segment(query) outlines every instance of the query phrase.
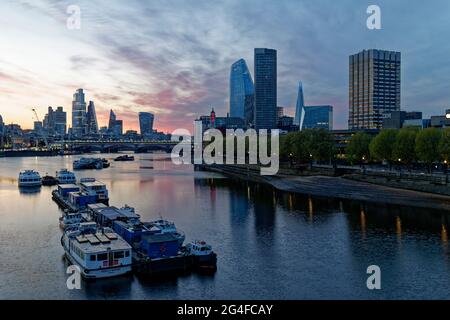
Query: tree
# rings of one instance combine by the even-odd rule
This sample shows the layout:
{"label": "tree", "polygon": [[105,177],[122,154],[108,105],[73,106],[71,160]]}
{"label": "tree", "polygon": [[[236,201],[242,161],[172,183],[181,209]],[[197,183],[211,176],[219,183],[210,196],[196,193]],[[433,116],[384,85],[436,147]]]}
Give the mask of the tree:
{"label": "tree", "polygon": [[398,132],[394,146],[394,157],[399,160],[399,162],[405,163],[405,164],[409,165],[416,159],[415,144],[417,133],[417,129],[413,128],[403,128]]}
{"label": "tree", "polygon": [[370,135],[363,132],[359,132],[353,135],[346,149],[347,156],[352,163],[355,161],[356,162],[364,161],[364,159],[368,159],[370,155],[369,146],[372,139]]}
{"label": "tree", "polygon": [[441,137],[442,135],[440,131],[435,128],[428,128],[421,131],[417,134],[416,141],[416,146],[415,148],[418,159],[422,161],[428,165],[429,171],[431,174],[431,165],[436,161],[440,160],[440,155],[439,148]]}
{"label": "tree", "polygon": [[442,135],[439,143],[439,147],[438,147],[441,158],[448,163],[450,160],[450,128],[446,128],[442,133]]}
{"label": "tree", "polygon": [[371,142],[369,146],[371,156],[375,159],[382,161],[388,161],[390,165],[394,159],[394,155],[393,151],[398,131],[394,129],[387,129],[381,131]]}
{"label": "tree", "polygon": [[290,159],[293,155],[293,145],[296,132],[292,132],[287,134],[280,137],[280,157],[283,159]]}
{"label": "tree", "polygon": [[322,129],[315,129],[311,131],[309,143],[309,149],[313,159],[320,161],[330,161],[334,157],[335,151],[335,147],[334,138],[332,134],[328,130]]}

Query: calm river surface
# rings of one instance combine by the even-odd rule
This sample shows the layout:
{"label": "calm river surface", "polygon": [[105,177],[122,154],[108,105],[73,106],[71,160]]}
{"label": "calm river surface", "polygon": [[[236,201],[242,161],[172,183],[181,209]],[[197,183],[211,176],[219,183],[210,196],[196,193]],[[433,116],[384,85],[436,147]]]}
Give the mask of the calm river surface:
{"label": "calm river surface", "polygon": [[[191,275],[146,280],[131,276],[83,283],[81,290],[69,291],[66,286],[65,264],[60,240],[61,234],[58,223],[61,212],[51,198],[51,187],[42,187],[38,193],[21,193],[16,185],[19,171],[26,169],[37,169],[43,176],[64,167],[72,170],[72,162],[76,157],[35,158],[0,158],[0,299],[450,299],[450,260],[448,244],[449,220],[447,215],[441,212],[412,209],[310,198],[276,191],[269,187],[234,181],[211,173],[195,172],[190,166],[176,167],[164,155],[136,154],[137,162],[112,163],[111,168],[99,171],[84,171],[77,173],[78,177],[94,177],[106,183],[110,191],[111,205],[120,206],[127,204],[134,207],[144,220],[153,220],[161,216],[176,223],[186,234],[188,240],[203,239],[211,243],[218,256],[218,272],[212,276]],[[382,291],[369,291],[366,286],[368,265],[379,265],[382,272]],[[116,155],[102,155],[111,160]]]}

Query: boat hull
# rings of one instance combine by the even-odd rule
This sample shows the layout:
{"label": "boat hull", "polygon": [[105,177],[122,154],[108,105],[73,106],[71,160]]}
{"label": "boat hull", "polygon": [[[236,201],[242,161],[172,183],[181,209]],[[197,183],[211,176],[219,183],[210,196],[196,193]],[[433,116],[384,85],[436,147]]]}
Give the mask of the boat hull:
{"label": "boat hull", "polygon": [[85,268],[75,261],[72,257],[67,251],[65,247],[65,255],[68,260],[71,264],[76,265],[80,268],[82,277],[86,279],[96,279],[116,277],[130,273],[132,269],[131,265],[114,267],[110,267],[106,268],[91,270]]}

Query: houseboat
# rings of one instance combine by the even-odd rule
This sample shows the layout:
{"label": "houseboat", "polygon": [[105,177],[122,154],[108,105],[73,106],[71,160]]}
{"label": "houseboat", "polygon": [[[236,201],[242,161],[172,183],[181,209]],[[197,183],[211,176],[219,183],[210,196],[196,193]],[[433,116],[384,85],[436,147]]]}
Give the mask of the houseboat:
{"label": "houseboat", "polygon": [[180,245],[181,246],[182,246],[185,240],[185,235],[183,231],[177,229],[174,223],[166,220],[161,219],[154,221],[145,223],[143,223],[151,228],[155,228],[159,229],[162,234],[164,234],[169,233],[173,235],[177,238]]}
{"label": "houseboat", "polygon": [[93,178],[85,178],[80,180],[80,183],[81,191],[86,194],[91,196],[95,196],[96,200],[95,204],[96,203],[103,203],[106,205],[110,204],[109,203],[109,194],[106,186],[104,183],[100,182]]}
{"label": "houseboat", "polygon": [[76,182],[76,177],[74,173],[65,169],[61,169],[60,171],[56,172],[56,178],[59,184],[75,184]]}
{"label": "houseboat", "polygon": [[118,276],[131,272],[132,268],[132,247],[111,229],[98,227],[96,223],[92,222],[80,223],[79,228],[70,228],[65,231],[61,239],[61,243],[64,248],[66,257],[73,264],[79,266],[82,276],[88,279],[103,278]]}
{"label": "houseboat", "polygon": [[33,170],[27,170],[23,172],[20,172],[19,177],[19,187],[38,187],[42,185],[42,181],[41,177],[39,173]]}

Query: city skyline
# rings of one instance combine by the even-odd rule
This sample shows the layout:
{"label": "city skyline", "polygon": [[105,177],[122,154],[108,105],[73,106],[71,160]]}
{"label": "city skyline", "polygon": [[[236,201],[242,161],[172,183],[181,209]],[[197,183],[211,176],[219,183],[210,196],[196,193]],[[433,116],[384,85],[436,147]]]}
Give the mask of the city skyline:
{"label": "city skyline", "polygon": [[[286,114],[294,115],[298,80],[309,87],[305,105],[329,104],[335,106],[335,128],[347,128],[348,112],[348,56],[363,49],[376,48],[402,52],[402,110],[422,110],[425,118],[439,113],[448,106],[448,72],[445,62],[450,45],[435,36],[450,26],[445,14],[450,5],[447,1],[411,6],[406,13],[402,3],[378,2],[384,13],[382,30],[370,31],[365,27],[367,2],[357,4],[344,1],[337,4],[327,0],[317,3],[290,1],[280,4],[263,1],[256,6],[254,1],[232,1],[219,5],[202,2],[190,7],[178,4],[130,2],[126,5],[114,2],[92,4],[86,1],[79,2],[82,12],[81,30],[67,30],[66,23],[68,1],[11,1],[0,4],[4,19],[8,18],[0,45],[2,49],[0,64],[0,112],[5,123],[20,123],[25,128],[33,128],[32,107],[42,116],[49,105],[64,106],[71,124],[71,95],[76,88],[84,88],[95,103],[99,124],[107,123],[110,108],[116,110],[124,121],[125,129],[139,130],[138,112],[153,112],[156,116],[155,127],[167,132],[180,127],[191,128],[193,119],[214,107],[218,113],[225,114],[228,107],[229,68],[234,61],[243,58],[248,62],[248,69],[253,70],[253,49],[260,47],[275,48],[278,53],[278,105],[284,105]],[[258,23],[258,16],[267,11],[274,12],[267,24]],[[434,20],[422,21],[421,16],[433,12]],[[212,26],[208,21],[212,13],[217,18]],[[409,28],[409,23],[416,23],[416,28]]]}

